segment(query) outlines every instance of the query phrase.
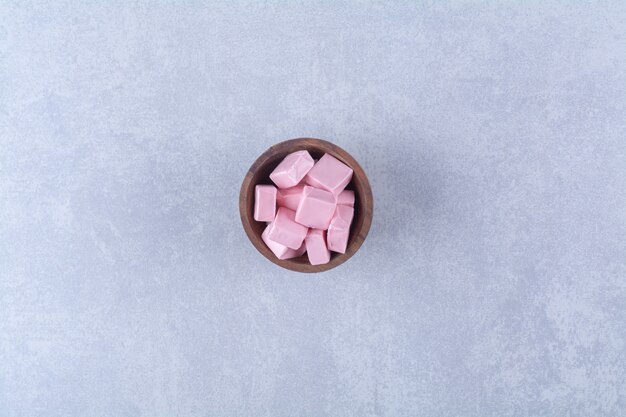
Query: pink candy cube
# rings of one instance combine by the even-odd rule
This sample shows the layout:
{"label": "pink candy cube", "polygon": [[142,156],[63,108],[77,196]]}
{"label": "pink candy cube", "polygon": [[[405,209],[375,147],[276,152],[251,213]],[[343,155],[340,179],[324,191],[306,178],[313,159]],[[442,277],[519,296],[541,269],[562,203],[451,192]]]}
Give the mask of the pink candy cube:
{"label": "pink candy cube", "polygon": [[268,234],[268,238],[273,241],[280,244],[296,250],[300,248],[307,233],[307,227],[300,224],[295,221],[295,211],[282,207],[279,208],[276,216],[270,227]]}
{"label": "pink candy cube", "polygon": [[324,154],[315,164],[305,177],[305,181],[308,185],[325,190],[337,195],[345,188],[352,178],[353,170],[339,160],[328,154]]}
{"label": "pink candy cube", "polygon": [[345,253],[349,236],[350,227],[354,214],[354,210],[352,207],[343,205],[338,205],[334,215],[330,223],[327,233],[327,245],[330,250],[341,253]]}
{"label": "pink candy cube", "polygon": [[273,221],[276,213],[276,207],[277,189],[272,185],[255,185],[254,220],[258,221]]}
{"label": "pink candy cube", "polygon": [[268,224],[261,236],[263,241],[264,241],[271,251],[275,254],[277,258],[282,260],[289,259],[301,256],[306,250],[306,246],[304,241],[299,249],[295,250],[276,242],[270,240],[268,236],[272,224]]}
{"label": "pink candy cube", "polygon": [[309,229],[309,230],[305,239],[306,249],[309,261],[313,265],[327,264],[330,260],[330,252],[326,245],[326,233],[324,230],[314,229]]}
{"label": "pink candy cube", "polygon": [[336,198],[332,193],[309,186],[304,186],[301,199],[295,215],[295,221],[305,226],[318,229],[327,229],[335,211],[336,205]]}
{"label": "pink candy cube", "polygon": [[354,207],[355,199],[355,194],[353,190],[344,190],[338,195],[337,200],[337,204],[340,205],[346,205],[352,207]]}
{"label": "pink candy cube", "polygon": [[270,178],[279,188],[283,189],[295,186],[300,182],[314,165],[314,160],[306,150],[294,152],[286,156],[274,170],[270,175]]}
{"label": "pink candy cube", "polygon": [[277,193],[277,205],[280,207],[285,207],[295,211],[297,210],[303,191],[304,185],[298,185],[286,189],[278,190]]}

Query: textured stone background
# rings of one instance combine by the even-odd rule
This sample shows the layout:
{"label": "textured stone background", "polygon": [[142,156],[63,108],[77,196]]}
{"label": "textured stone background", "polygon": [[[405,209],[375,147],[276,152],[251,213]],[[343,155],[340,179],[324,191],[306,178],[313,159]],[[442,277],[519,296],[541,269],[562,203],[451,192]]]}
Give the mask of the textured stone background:
{"label": "textured stone background", "polygon": [[[626,3],[536,2],[369,3],[223,2],[208,6],[186,2],[58,2],[18,3],[3,1],[0,7],[0,416],[7,416],[477,416],[625,416],[626,405]],[[360,252],[348,263],[328,273],[310,276],[284,271],[265,260],[248,244],[237,215],[238,186],[251,162],[272,143],[301,135],[333,140],[353,154],[369,174],[377,202],[372,232]]]}

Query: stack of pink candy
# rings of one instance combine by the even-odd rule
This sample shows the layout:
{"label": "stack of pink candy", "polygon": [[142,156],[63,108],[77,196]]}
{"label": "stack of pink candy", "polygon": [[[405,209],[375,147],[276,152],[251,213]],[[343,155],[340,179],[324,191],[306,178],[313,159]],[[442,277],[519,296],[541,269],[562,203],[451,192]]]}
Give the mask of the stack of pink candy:
{"label": "stack of pink candy", "polygon": [[273,253],[280,259],[288,259],[301,256],[306,252],[312,266],[330,262],[330,251],[345,253],[354,212],[355,195],[353,190],[343,190],[352,178],[353,170],[329,154],[325,154],[316,163],[307,151],[303,150],[287,155],[271,174],[270,178],[278,188],[272,185],[256,185],[255,194],[254,220],[269,222],[262,235],[262,239]]}

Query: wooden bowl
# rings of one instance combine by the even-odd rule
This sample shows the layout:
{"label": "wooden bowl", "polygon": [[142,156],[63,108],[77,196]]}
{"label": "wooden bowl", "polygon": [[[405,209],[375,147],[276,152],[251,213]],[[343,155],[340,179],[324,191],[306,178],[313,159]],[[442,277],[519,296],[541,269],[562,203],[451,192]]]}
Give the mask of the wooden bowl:
{"label": "wooden bowl", "polygon": [[[373,215],[373,198],[368,179],[362,168],[352,156],[339,147],[325,140],[310,138],[299,138],[281,142],[270,147],[251,166],[244,179],[240,190],[239,207],[241,220],[245,231],[252,243],[261,254],[274,263],[284,268],[295,271],[308,273],[325,271],[335,267],[345,262],[356,253],[364,241],[369,231]],[[300,257],[284,260],[278,259],[265,244],[260,236],[266,227],[266,222],[258,222],[253,219],[255,185],[260,184],[272,184],[269,175],[285,156],[299,150],[307,150],[314,159],[318,159],[327,152],[353,169],[353,178],[346,188],[355,190],[355,210],[348,243],[345,254],[331,252],[331,258],[329,263],[321,265],[311,265],[306,253]]]}

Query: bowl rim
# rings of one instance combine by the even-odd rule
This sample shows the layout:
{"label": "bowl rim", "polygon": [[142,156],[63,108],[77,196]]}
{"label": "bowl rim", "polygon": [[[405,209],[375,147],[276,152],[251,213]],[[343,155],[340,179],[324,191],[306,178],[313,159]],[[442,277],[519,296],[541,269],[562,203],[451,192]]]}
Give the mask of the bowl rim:
{"label": "bowl rim", "polygon": [[[246,173],[242,182],[239,195],[239,205],[240,217],[244,231],[255,248],[266,258],[276,265],[292,271],[306,273],[314,273],[323,272],[334,268],[342,264],[352,257],[361,247],[369,232],[374,214],[373,197],[368,178],[360,164],[346,151],[337,145],[325,140],[317,138],[294,138],[277,143],[271,146],[266,150],[255,160]],[[252,181],[256,171],[277,153],[286,153],[301,150],[308,150],[313,147],[317,147],[344,161],[353,169],[354,174],[362,184],[364,192],[359,194],[364,215],[360,230],[352,232],[356,235],[344,254],[335,253],[330,262],[320,265],[315,265],[295,262],[290,259],[284,260],[279,260],[256,234],[252,226],[252,219],[248,212],[248,189],[253,186]]]}

